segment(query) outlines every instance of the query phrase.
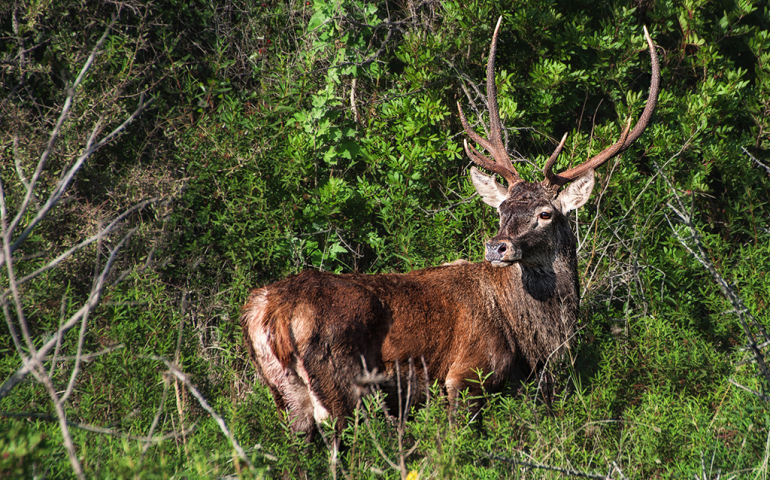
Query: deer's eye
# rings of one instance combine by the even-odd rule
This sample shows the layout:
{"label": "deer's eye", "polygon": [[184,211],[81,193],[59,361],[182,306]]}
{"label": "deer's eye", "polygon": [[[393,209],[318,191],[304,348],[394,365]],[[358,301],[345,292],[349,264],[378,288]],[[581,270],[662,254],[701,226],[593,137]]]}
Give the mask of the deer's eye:
{"label": "deer's eye", "polygon": [[552,213],[547,211],[544,211],[540,213],[539,216],[541,219],[546,220],[550,219],[552,215]]}

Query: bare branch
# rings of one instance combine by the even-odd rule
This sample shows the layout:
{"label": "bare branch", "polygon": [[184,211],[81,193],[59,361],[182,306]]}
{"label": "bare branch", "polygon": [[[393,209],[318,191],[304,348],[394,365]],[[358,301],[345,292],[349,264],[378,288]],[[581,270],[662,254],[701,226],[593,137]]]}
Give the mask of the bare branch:
{"label": "bare branch", "polygon": [[491,459],[528,467],[558,472],[565,475],[584,478],[588,478],[608,480],[612,480],[612,477],[608,476],[587,473],[569,469],[539,464],[515,459],[487,453],[483,453],[484,456]]}
{"label": "bare branch", "polygon": [[[765,341],[770,341],[770,338],[762,326],[748,311],[739,295],[735,291],[716,269],[711,261],[698,232],[692,220],[692,214],[686,214],[686,208],[673,185],[662,171],[661,176],[665,181],[676,199],[679,209],[667,201],[666,205],[679,217],[681,223],[685,225],[691,235],[686,239],[682,237],[666,215],[666,218],[676,238],[683,246],[712,276],[725,297],[733,307],[748,341],[748,346],[752,352],[759,369],[766,382],[770,385],[770,370],[766,363],[765,358],[758,345],[750,326],[753,325],[759,332]],[[760,396],[765,401],[770,400],[770,397]]]}
{"label": "bare branch", "polygon": [[[125,348],[125,344],[118,344],[106,348],[100,351],[89,354],[82,355],[79,357],[82,362],[89,362],[96,358],[101,356],[106,355],[115,351]],[[78,357],[74,356],[61,356],[56,359],[58,361],[73,361]],[[41,361],[49,361],[53,359],[53,357],[44,357]]]}
{"label": "bare branch", "polygon": [[167,397],[169,386],[169,382],[167,379],[164,383],[164,387],[162,397],[158,405],[157,411],[147,435],[145,442],[146,442],[142,449],[142,451],[139,462],[141,464],[143,461],[147,451],[152,442],[153,434],[158,424],[161,415],[164,409]]}
{"label": "bare branch", "polygon": [[766,402],[770,402],[770,397],[762,393],[749,388],[739,383],[732,378],[727,380],[732,384],[740,389],[745,391],[757,397]]}
{"label": "bare branch", "polygon": [[66,413],[63,407],[63,403],[58,396],[52,381],[48,375],[40,362],[36,362],[32,367],[32,372],[38,381],[43,384],[53,403],[65,447],[72,467],[79,480],[85,480],[85,475],[82,466],[79,461],[68,428]]}
{"label": "bare branch", "polygon": [[60,303],[60,317],[59,326],[57,329],[57,341],[54,353],[51,362],[49,372],[49,376],[53,376],[55,371],[56,366],[60,347],[62,342],[63,337],[61,327],[64,322],[67,304],[67,296],[66,292],[62,296]]}
{"label": "bare branch", "polygon": [[375,435],[369,419],[368,413],[366,412],[366,408],[361,408],[360,410],[364,418],[369,433],[373,443],[375,446],[382,459],[386,461],[393,469],[400,472],[400,467],[396,464],[390,460],[382,448]]}
{"label": "bare branch", "polygon": [[745,147],[741,147],[742,151],[753,161],[758,165],[764,169],[770,177],[770,167],[762,163],[756,158],[747,151]]}
{"label": "bare branch", "polygon": [[170,373],[183,382],[188,389],[198,401],[202,408],[208,412],[210,416],[214,419],[222,431],[228,438],[236,451],[240,459],[251,468],[254,468],[253,464],[247,456],[242,448],[228,428],[223,418],[219,416],[202,395],[192,384],[186,374],[179,369],[174,363],[162,357],[152,356],[147,356],[143,357],[153,360],[162,361],[169,369]]}
{"label": "bare branch", "polygon": [[[170,432],[162,435],[152,436],[137,436],[128,434],[112,429],[67,420],[67,426],[92,432],[102,434],[123,438],[130,440],[143,442],[147,444],[157,443],[165,440],[177,438],[194,432],[197,428],[197,424],[181,432]],[[25,418],[52,421],[57,421],[57,417],[53,415],[41,413],[22,413],[0,412],[0,417]]]}
{"label": "bare branch", "polygon": [[[51,152],[60,132],[62,126],[68,115],[73,103],[76,93],[78,87],[86,75],[108,35],[118,18],[114,15],[111,21],[102,36],[94,47],[76,79],[70,87],[62,110],[55,126],[49,137],[47,146],[40,158],[37,167],[29,184],[26,195],[16,216],[9,226],[9,231],[13,232],[18,225],[25,213],[33,192],[47,159]],[[0,266],[4,260],[0,257]]]}
{"label": "bare branch", "polygon": [[[81,321],[84,315],[86,315],[98,305],[104,290],[107,276],[111,269],[117,254],[122,247],[139,227],[135,227],[125,235],[111,253],[96,282],[96,288],[93,289],[86,302],[60,329],[63,335]],[[28,358],[22,351],[18,352],[25,364],[0,387],[0,398],[7,396],[13,388],[21,382],[31,371],[31,365],[40,363],[52,348],[54,348],[58,340],[57,336],[55,336],[35,351],[31,350],[31,354]],[[6,319],[10,326],[12,323],[8,313],[6,313]],[[7,305],[7,301],[0,301],[6,310]]]}
{"label": "bare branch", "polygon": [[[70,248],[61,254],[44,266],[17,280],[17,285],[21,285],[33,279],[39,275],[54,268],[74,253],[80,250],[94,242],[99,241],[119,228],[123,220],[131,214],[142,209],[148,205],[159,201],[162,197],[155,197],[139,203],[129,208],[117,217],[106,227],[98,233],[84,240]],[[0,297],[0,303],[12,292],[8,288]],[[2,193],[2,184],[0,184],[0,196]],[[1,266],[3,261],[0,261]]]}
{"label": "bare branch", "polygon": [[[139,104],[133,113],[121,124],[101,140],[86,150],[74,163],[58,183],[46,202],[35,217],[14,242],[11,248],[11,253],[17,249],[21,243],[23,243],[39,222],[43,220],[51,210],[58,202],[74,176],[82,166],[86,159],[90,157],[95,151],[110,141],[118,134],[149,105],[153,101],[144,102],[144,94],[142,93]],[[9,229],[11,234],[17,223],[15,220],[15,224]],[[1,266],[7,257],[1,257],[0,262]],[[20,209],[20,214],[24,211]]]}

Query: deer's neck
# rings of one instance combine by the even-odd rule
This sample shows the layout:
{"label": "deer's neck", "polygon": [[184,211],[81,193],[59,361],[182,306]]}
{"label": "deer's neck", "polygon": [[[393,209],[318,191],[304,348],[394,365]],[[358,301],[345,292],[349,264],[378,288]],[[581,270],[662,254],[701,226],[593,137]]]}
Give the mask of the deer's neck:
{"label": "deer's neck", "polygon": [[502,315],[509,342],[513,350],[520,352],[530,367],[534,369],[550,360],[554,360],[568,344],[573,334],[579,307],[579,293],[575,259],[558,258],[549,268],[537,268],[521,264],[516,264],[493,273],[506,277],[502,282],[495,282],[499,285],[496,297],[497,307]]}

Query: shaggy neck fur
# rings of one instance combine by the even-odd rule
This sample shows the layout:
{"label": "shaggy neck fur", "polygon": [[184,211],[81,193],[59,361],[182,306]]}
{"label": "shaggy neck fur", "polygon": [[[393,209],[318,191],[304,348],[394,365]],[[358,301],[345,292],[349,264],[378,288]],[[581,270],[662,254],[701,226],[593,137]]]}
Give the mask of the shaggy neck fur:
{"label": "shaggy neck fur", "polygon": [[489,269],[489,273],[497,277],[497,281],[491,282],[496,288],[494,297],[496,305],[503,317],[499,319],[506,325],[500,325],[505,332],[512,351],[518,351],[529,368],[534,370],[555,359],[571,338],[576,324],[579,306],[579,292],[576,255],[574,249],[561,247],[557,249],[557,254],[550,266],[534,266],[518,263],[508,267]]}

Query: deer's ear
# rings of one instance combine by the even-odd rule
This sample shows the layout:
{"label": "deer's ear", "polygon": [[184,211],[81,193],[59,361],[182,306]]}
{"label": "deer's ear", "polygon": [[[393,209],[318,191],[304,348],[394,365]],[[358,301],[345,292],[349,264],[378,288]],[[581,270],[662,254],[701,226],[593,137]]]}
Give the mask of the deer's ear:
{"label": "deer's ear", "polygon": [[482,173],[475,167],[471,167],[471,171],[470,173],[472,182],[476,190],[482,198],[485,203],[497,209],[501,203],[506,199],[508,193],[506,188],[495,180],[494,175],[487,175]]}
{"label": "deer's ear", "polygon": [[569,184],[566,189],[561,192],[558,197],[560,201],[560,210],[562,214],[566,214],[571,211],[584,205],[588,200],[594,186],[594,169],[589,169],[586,173]]}

